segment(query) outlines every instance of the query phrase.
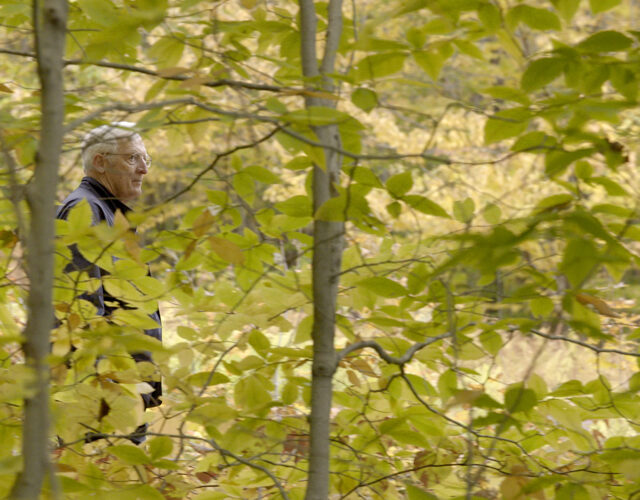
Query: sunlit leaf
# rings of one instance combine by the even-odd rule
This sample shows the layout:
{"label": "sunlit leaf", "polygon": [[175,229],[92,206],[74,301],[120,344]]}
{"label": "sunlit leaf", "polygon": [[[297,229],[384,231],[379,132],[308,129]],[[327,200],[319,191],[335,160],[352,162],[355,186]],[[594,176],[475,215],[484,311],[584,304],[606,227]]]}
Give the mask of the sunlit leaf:
{"label": "sunlit leaf", "polygon": [[592,12],[595,14],[609,10],[615,7],[620,4],[623,0],[589,0],[589,4]]}
{"label": "sunlit leaf", "polygon": [[610,31],[601,31],[590,36],[578,44],[576,47],[584,51],[593,52],[612,52],[625,50],[631,46],[633,42],[630,38],[617,31],[608,30]]}
{"label": "sunlit leaf", "polygon": [[566,61],[560,58],[552,57],[544,57],[531,62],[523,74],[521,80],[521,86],[524,91],[531,92],[551,83],[561,75],[566,65]]}

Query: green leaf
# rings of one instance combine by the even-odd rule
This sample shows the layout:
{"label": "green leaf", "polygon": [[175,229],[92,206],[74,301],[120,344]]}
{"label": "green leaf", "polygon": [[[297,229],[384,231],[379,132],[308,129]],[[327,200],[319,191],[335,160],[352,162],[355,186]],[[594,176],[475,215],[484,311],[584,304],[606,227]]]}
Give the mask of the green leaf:
{"label": "green leaf", "polygon": [[465,40],[454,40],[454,44],[458,49],[461,52],[467,55],[476,59],[483,60],[485,59],[484,53],[474,44]]}
{"label": "green leaf", "polygon": [[122,20],[116,8],[110,0],[78,0],[77,3],[89,19],[103,26],[113,26]]}
{"label": "green leaf", "polygon": [[394,218],[398,218],[400,215],[402,211],[402,206],[399,202],[395,201],[386,205],[386,209],[389,214],[390,215]]}
{"label": "green leaf", "polygon": [[422,489],[417,487],[410,484],[406,484],[406,492],[408,496],[408,500],[438,500],[437,497],[427,492]]}
{"label": "green leaf", "polygon": [[356,83],[359,82],[381,78],[394,74],[402,70],[407,54],[403,52],[389,52],[391,53],[374,54],[366,57],[358,62],[351,72],[350,76],[354,79]]}
{"label": "green leaf", "polygon": [[535,298],[530,301],[530,307],[531,311],[535,316],[540,317],[546,317],[553,312],[554,308],[554,304],[552,300],[547,297],[540,296],[540,297]]}
{"label": "green leaf", "polygon": [[282,182],[279,176],[265,168],[260,166],[249,166],[243,169],[243,171],[248,174],[256,180],[265,184],[277,184]]}
{"label": "green leaf", "polygon": [[630,38],[617,31],[609,30],[598,32],[590,36],[578,44],[577,47],[583,51],[590,52],[613,52],[626,50],[632,45],[633,40]]}
{"label": "green leaf", "polygon": [[109,453],[113,454],[126,464],[131,465],[137,465],[150,464],[151,460],[140,448],[130,445],[118,445],[116,446],[112,446],[108,448]]}
{"label": "green leaf", "polygon": [[610,69],[610,81],[614,88],[630,101],[636,101],[638,94],[638,78],[635,72],[623,67],[617,66],[612,66]]}
{"label": "green leaf", "polygon": [[454,203],[453,210],[453,214],[455,219],[461,222],[466,223],[470,222],[473,218],[475,209],[475,204],[472,198],[467,197],[464,201],[456,200]]}
{"label": "green leaf", "polygon": [[428,22],[422,27],[422,31],[426,34],[433,35],[446,35],[450,33],[455,30],[455,26],[450,17],[440,16]]}
{"label": "green leaf", "polygon": [[249,410],[253,410],[261,408],[265,406],[271,402],[271,397],[268,391],[272,389],[271,383],[263,377],[256,374],[238,380],[234,388],[234,401],[237,406]]}
{"label": "green leaf", "polygon": [[505,394],[505,407],[510,413],[525,412],[533,408],[538,402],[536,393],[531,389],[527,389],[516,383],[515,386],[510,387]]}
{"label": "green leaf", "polygon": [[184,43],[174,37],[162,37],[148,50],[148,55],[151,59],[156,61],[156,66],[159,68],[170,68],[178,66],[182,56],[185,47]]}
{"label": "green leaf", "polygon": [[151,458],[153,461],[171,454],[173,447],[173,443],[171,439],[167,436],[159,436],[151,439],[149,443],[149,451]]}
{"label": "green leaf", "polygon": [[595,14],[609,10],[615,7],[620,4],[623,0],[589,0],[591,11]]}
{"label": "green leaf", "polygon": [[552,195],[545,198],[538,202],[534,210],[534,213],[539,213],[550,210],[554,209],[565,208],[574,200],[574,196],[570,194],[564,193],[562,194]]}
{"label": "green leaf", "polygon": [[351,177],[355,181],[366,186],[381,188],[382,184],[374,172],[368,167],[357,166],[354,168],[350,168],[346,171]]}
{"label": "green leaf", "polygon": [[285,168],[296,171],[299,170],[303,170],[313,165],[313,164],[310,158],[306,156],[299,156],[295,157],[284,165]]}
{"label": "green leaf", "polygon": [[288,405],[294,404],[298,397],[299,391],[298,385],[292,382],[293,381],[288,381],[285,385],[282,391],[281,398],[283,404]]}
{"label": "green leaf", "polygon": [[294,217],[312,217],[311,202],[308,196],[302,195],[296,195],[282,202],[275,203],[275,208],[285,214]]}
{"label": "green leaf", "polygon": [[318,220],[327,221],[342,221],[346,220],[349,210],[347,206],[348,201],[354,202],[354,200],[347,200],[347,197],[343,193],[341,195],[331,198],[324,203],[316,212],[314,217]]}
{"label": "green leaf", "polygon": [[532,29],[541,30],[560,30],[562,27],[559,19],[556,14],[546,9],[533,7],[528,5],[518,5],[510,10],[507,15],[507,18],[512,26],[516,25],[520,22],[524,23]]}
{"label": "green leaf", "polygon": [[494,204],[489,204],[482,210],[482,215],[486,222],[493,225],[500,223],[501,218],[502,216],[502,212],[499,206]]}
{"label": "green leaf", "polygon": [[434,81],[438,79],[442,68],[446,59],[443,56],[439,51],[433,50],[425,50],[423,51],[413,51],[413,57],[416,62]]}
{"label": "green leaf", "polygon": [[574,172],[576,176],[580,179],[587,180],[591,178],[593,174],[593,166],[587,161],[577,161],[574,166]]}
{"label": "green leaf", "polygon": [[407,294],[407,290],[401,285],[399,283],[388,278],[375,276],[368,278],[357,283],[358,286],[361,286],[383,297],[390,298],[402,297]]}
{"label": "green leaf", "polygon": [[493,331],[486,331],[480,335],[479,339],[483,347],[493,356],[497,355],[503,345],[502,337],[497,332]]}
{"label": "green leaf", "polygon": [[527,94],[523,92],[519,89],[514,88],[505,86],[492,86],[494,87],[489,87],[482,90],[485,93],[497,99],[498,99],[516,102],[525,106],[530,104],[530,100]]}
{"label": "green leaf", "polygon": [[493,3],[488,2],[480,4],[478,8],[478,16],[481,22],[487,31],[491,32],[495,32],[501,27],[502,21],[502,17],[499,9]]}
{"label": "green leaf", "polygon": [[234,189],[238,195],[248,202],[252,203],[255,197],[255,182],[252,177],[242,171],[237,173],[233,177],[232,184]]}
{"label": "green leaf", "polygon": [[[563,485],[556,491],[555,496],[555,500],[590,500],[592,497],[589,492],[583,485],[575,483],[569,483]],[[601,0],[594,0],[599,1]]]}
{"label": "green leaf", "polygon": [[260,354],[268,351],[271,345],[268,337],[258,330],[255,329],[250,332],[248,340],[250,345]]}
{"label": "green leaf", "polygon": [[603,213],[623,218],[629,218],[633,216],[634,210],[630,208],[624,207],[618,205],[610,204],[604,203],[606,204],[600,204],[594,205],[591,211],[592,214]]}
{"label": "green leaf", "polygon": [[425,214],[441,217],[450,218],[446,211],[438,204],[420,195],[407,195],[401,199],[414,209]]}
{"label": "green leaf", "polygon": [[485,122],[484,133],[485,144],[489,144],[519,135],[526,130],[529,124],[531,117],[530,113],[525,108],[512,108],[500,111],[492,116]]}
{"label": "green leaf", "polygon": [[386,183],[386,187],[390,194],[396,198],[400,198],[412,188],[413,184],[413,180],[411,171],[407,171],[394,175],[388,179]]}
{"label": "green leaf", "polygon": [[413,27],[408,29],[406,37],[408,42],[416,49],[421,49],[426,41],[426,34],[424,30]]}
{"label": "green leaf", "polygon": [[576,380],[571,380],[561,384],[557,389],[550,393],[551,396],[560,397],[565,397],[579,395],[583,395],[585,392],[583,385],[580,381]]}
{"label": "green leaf", "polygon": [[297,110],[281,115],[281,120],[285,122],[289,122],[309,126],[322,126],[341,123],[351,119],[350,115],[330,107],[322,106],[311,106],[306,108]]}
{"label": "green leaf", "polygon": [[559,13],[568,24],[572,19],[576,13],[580,5],[581,0],[552,0],[552,2]]}
{"label": "green leaf", "polygon": [[566,60],[556,57],[547,57],[535,60],[530,63],[524,73],[521,79],[521,87],[524,91],[529,92],[536,90],[552,82],[562,74],[566,64]]}
{"label": "green leaf", "polygon": [[442,373],[439,378],[437,384],[440,395],[443,402],[448,400],[457,390],[457,377],[454,371],[449,369]]}
{"label": "green leaf", "polygon": [[595,266],[597,266],[599,259],[597,250],[589,240],[583,239],[571,239],[568,243],[565,249],[562,261],[559,268],[567,277],[570,283],[574,287],[581,287],[585,278],[590,275]]}
{"label": "green leaf", "polygon": [[529,151],[534,152],[541,149],[547,149],[555,145],[557,141],[552,137],[541,131],[533,131],[519,137],[518,139],[511,148],[512,151]]}
{"label": "green leaf", "polygon": [[424,263],[418,263],[413,267],[408,276],[407,281],[407,286],[410,293],[414,295],[420,293],[426,286],[428,282],[427,278],[429,274],[429,270]]}
{"label": "green leaf", "polygon": [[619,184],[608,177],[601,176],[597,177],[590,177],[587,182],[590,184],[598,184],[604,187],[608,195],[613,196],[627,196],[630,194]]}
{"label": "green leaf", "polygon": [[560,174],[565,171],[568,166],[575,161],[593,154],[594,150],[592,149],[586,148],[573,151],[558,150],[550,151],[545,155],[545,172],[550,178]]}
{"label": "green leaf", "polygon": [[378,105],[378,98],[377,93],[369,89],[363,88],[357,88],[351,95],[351,99],[353,103],[361,109],[368,113]]}

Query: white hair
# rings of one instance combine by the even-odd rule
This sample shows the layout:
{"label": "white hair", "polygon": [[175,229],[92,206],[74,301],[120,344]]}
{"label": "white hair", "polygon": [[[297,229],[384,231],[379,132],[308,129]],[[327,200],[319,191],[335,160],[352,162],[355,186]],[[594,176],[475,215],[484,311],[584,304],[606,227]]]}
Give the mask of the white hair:
{"label": "white hair", "polygon": [[115,122],[97,127],[88,132],[83,138],[82,147],[82,160],[84,172],[88,172],[92,168],[95,155],[101,153],[116,153],[119,141],[126,140],[130,140],[139,135],[134,129],[135,124],[131,122],[122,122]]}

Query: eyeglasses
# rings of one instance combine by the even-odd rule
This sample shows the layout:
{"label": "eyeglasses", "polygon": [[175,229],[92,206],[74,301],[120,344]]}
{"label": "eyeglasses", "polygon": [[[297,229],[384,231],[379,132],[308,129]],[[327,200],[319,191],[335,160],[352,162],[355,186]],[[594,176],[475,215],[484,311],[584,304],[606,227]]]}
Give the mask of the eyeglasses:
{"label": "eyeglasses", "polygon": [[137,153],[102,153],[106,155],[110,155],[125,156],[125,161],[132,166],[137,164],[142,161],[148,167],[151,165],[152,159],[149,155],[144,155]]}

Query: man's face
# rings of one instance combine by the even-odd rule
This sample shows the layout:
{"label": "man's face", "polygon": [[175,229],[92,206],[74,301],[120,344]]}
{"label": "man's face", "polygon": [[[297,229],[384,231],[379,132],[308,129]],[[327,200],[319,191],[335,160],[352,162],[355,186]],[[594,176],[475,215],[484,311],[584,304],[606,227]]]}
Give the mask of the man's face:
{"label": "man's face", "polygon": [[114,195],[118,199],[126,203],[131,202],[139,198],[142,193],[142,182],[144,177],[148,171],[148,166],[145,160],[148,156],[144,145],[140,136],[134,136],[130,139],[126,139],[118,141],[118,147],[116,153],[103,153],[104,160],[103,164],[104,168],[104,184]]}

